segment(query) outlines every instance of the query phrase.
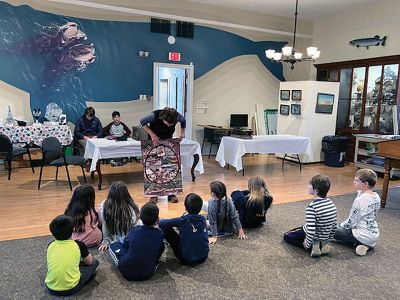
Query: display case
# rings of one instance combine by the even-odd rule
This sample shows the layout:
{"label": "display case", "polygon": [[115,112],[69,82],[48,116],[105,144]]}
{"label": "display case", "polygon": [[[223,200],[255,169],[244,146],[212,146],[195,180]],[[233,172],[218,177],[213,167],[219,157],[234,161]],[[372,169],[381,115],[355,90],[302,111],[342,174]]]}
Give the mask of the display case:
{"label": "display case", "polygon": [[[368,168],[373,170],[377,172],[384,173],[384,158],[377,154],[378,150],[378,143],[384,141],[395,139],[400,139],[400,136],[389,135],[367,134],[357,134],[354,135],[356,139],[355,144],[354,163],[357,168]],[[399,169],[392,169],[391,176],[400,174]]]}

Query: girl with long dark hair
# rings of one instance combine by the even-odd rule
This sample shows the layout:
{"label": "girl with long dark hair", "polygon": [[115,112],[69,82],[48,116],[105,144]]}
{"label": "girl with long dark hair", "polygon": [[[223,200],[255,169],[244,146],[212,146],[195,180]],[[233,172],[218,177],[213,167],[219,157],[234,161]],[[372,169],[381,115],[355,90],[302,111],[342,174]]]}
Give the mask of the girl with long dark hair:
{"label": "girl with long dark hair", "polygon": [[114,182],[111,186],[107,198],[100,206],[99,212],[103,222],[102,230],[103,232],[103,241],[98,250],[106,250],[111,243],[118,242],[122,243],[129,230],[137,224],[139,219],[139,209],[131,196],[125,183],[121,182]]}
{"label": "girl with long dark hair", "polygon": [[210,183],[210,190],[212,199],[208,203],[203,206],[203,209],[207,211],[210,228],[209,236],[209,243],[212,244],[216,243],[218,240],[218,236],[225,236],[232,235],[235,227],[237,230],[239,235],[238,236],[239,239],[247,239],[246,235],[245,235],[237,213],[234,205],[231,199],[227,195],[226,188],[225,184],[219,181],[214,181]]}
{"label": "girl with long dark hair", "polygon": [[102,240],[102,231],[98,228],[101,223],[98,213],[95,208],[95,192],[93,187],[89,185],[83,185],[76,188],[68,205],[65,211],[65,215],[72,216],[74,228],[72,236],[72,239],[81,241],[85,243],[87,247],[93,247],[99,245]]}

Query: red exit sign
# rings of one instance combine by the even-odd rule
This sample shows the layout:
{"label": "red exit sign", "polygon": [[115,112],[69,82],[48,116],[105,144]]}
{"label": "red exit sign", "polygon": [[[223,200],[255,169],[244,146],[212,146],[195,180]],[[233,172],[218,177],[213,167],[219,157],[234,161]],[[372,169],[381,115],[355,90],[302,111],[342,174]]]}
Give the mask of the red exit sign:
{"label": "red exit sign", "polygon": [[181,59],[181,54],[178,52],[169,52],[169,58],[168,56],[169,61],[180,61]]}

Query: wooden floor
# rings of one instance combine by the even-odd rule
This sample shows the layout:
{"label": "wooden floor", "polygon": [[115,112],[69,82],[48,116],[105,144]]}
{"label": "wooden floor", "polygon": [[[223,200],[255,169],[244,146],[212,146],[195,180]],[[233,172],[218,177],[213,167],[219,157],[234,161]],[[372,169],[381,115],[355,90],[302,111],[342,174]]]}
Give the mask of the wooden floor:
{"label": "wooden floor", "polygon": [[[210,198],[209,183],[214,180],[219,180],[226,183],[229,195],[234,189],[245,189],[247,185],[247,180],[250,176],[259,175],[264,177],[273,196],[275,205],[302,200],[311,198],[307,193],[307,184],[312,176],[320,173],[329,176],[332,182],[330,195],[335,195],[353,192],[353,181],[355,169],[353,164],[340,168],[327,167],[322,164],[314,164],[304,165],[301,172],[298,165],[290,162],[281,167],[281,160],[272,155],[249,155],[244,157],[245,177],[233,168],[228,169],[220,167],[213,157],[209,160],[207,156],[203,157],[205,173],[197,176],[196,182],[192,182],[188,169],[183,171],[183,178],[184,194],[179,196],[179,203],[175,204],[168,203],[165,199],[159,202],[160,212],[160,217],[173,217],[181,215],[184,211],[183,203],[184,195],[193,192],[198,193],[205,201]],[[37,189],[39,169],[38,167],[34,175],[30,168],[13,168],[11,180],[7,181],[7,171],[0,166],[0,240],[7,240],[45,235],[49,235],[48,225],[51,219],[58,215],[63,213],[72,194],[69,189],[66,177],[65,169],[60,169],[58,182],[54,181],[56,168],[52,167],[45,167],[43,177],[41,190]],[[140,163],[134,162],[121,167],[103,166],[103,190],[97,191],[97,175],[93,181],[87,176],[89,184],[93,185],[96,190],[96,204],[100,203],[106,198],[109,185],[114,181],[121,180],[127,183],[131,194],[140,208],[147,201],[143,192],[143,170]],[[70,167],[70,172],[74,188],[84,182],[80,167]],[[383,180],[379,179],[376,187],[381,189]],[[392,187],[399,182],[390,182]]]}

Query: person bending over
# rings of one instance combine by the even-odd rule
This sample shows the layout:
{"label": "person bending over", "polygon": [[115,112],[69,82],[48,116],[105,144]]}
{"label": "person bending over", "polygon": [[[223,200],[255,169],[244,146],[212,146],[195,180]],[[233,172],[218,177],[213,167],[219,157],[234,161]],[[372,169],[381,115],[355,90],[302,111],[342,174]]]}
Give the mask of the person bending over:
{"label": "person bending over", "polygon": [[[141,119],[140,123],[143,128],[148,134],[154,145],[158,145],[158,140],[171,139],[175,132],[175,125],[179,122],[181,126],[181,131],[179,137],[181,139],[183,139],[185,135],[186,121],[183,115],[182,115],[173,108],[167,107],[161,110],[156,110],[147,116]],[[168,201],[174,203],[178,202],[176,195],[168,195]],[[155,202],[158,200],[155,196],[150,199]]]}

